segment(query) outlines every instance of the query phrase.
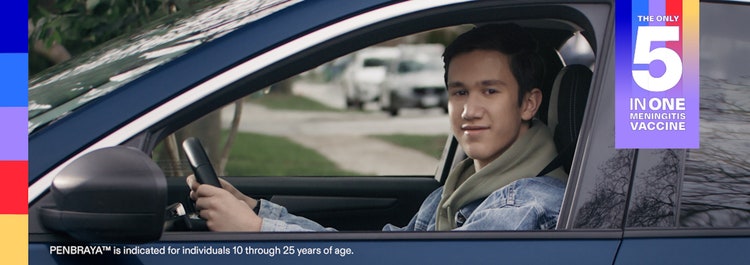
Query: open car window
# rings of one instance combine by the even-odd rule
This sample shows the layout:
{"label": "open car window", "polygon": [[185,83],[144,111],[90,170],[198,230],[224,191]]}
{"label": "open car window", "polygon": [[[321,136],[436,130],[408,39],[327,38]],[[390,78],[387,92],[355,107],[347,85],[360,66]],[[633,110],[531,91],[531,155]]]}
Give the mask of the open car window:
{"label": "open car window", "polygon": [[[185,176],[192,173],[182,150],[178,148],[181,141],[190,136],[201,138],[219,175],[226,176],[415,176],[434,177],[450,132],[447,113],[447,97],[443,81],[442,53],[444,46],[455,36],[472,27],[468,25],[439,29],[407,36],[371,46],[339,57],[310,70],[276,83],[240,99],[189,124],[163,140],[153,151],[153,157],[168,176]],[[415,57],[424,65],[407,74],[388,69],[416,62]]]}
{"label": "open car window", "polygon": [[[197,137],[201,139],[217,172],[245,194],[269,200],[286,207],[289,212],[308,218],[324,226],[346,231],[379,231],[385,224],[404,225],[411,219],[426,196],[440,186],[451,166],[465,158],[450,134],[442,55],[445,46],[457,36],[475,25],[460,25],[407,35],[368,46],[333,58],[301,73],[271,84],[238,99],[165,136],[152,152],[152,156],[168,177],[173,177],[173,189],[185,189],[184,181],[178,179],[193,173],[179,145],[187,137]],[[557,107],[550,103],[554,81],[568,59],[571,67],[580,66],[590,73],[595,61],[592,46],[576,27],[557,25],[549,29],[528,21],[520,21],[534,25],[529,28],[538,39],[546,71],[542,88],[547,97],[537,118],[553,127],[564,115],[559,115]],[[584,99],[576,108],[581,113],[587,105]],[[185,198],[185,194],[171,197],[171,201]]]}
{"label": "open car window", "polygon": [[[450,132],[447,111],[447,95],[444,84],[442,54],[444,48],[455,36],[475,26],[468,24],[431,30],[400,37],[363,48],[337,57],[316,67],[265,87],[199,119],[169,135],[154,149],[152,155],[167,176],[185,176],[191,173],[189,165],[179,145],[182,140],[192,136],[201,138],[218,173],[223,176],[419,176],[440,178],[439,168],[449,140]],[[553,31],[552,37],[540,39],[547,71],[545,75],[545,97],[549,97],[552,84],[558,70],[565,65],[581,64],[593,69],[595,58],[590,44],[580,32],[572,28],[564,30],[536,29],[538,37]],[[549,102],[544,102],[538,118],[552,127],[556,126],[557,119],[552,117]],[[448,157],[458,161],[464,157]]]}

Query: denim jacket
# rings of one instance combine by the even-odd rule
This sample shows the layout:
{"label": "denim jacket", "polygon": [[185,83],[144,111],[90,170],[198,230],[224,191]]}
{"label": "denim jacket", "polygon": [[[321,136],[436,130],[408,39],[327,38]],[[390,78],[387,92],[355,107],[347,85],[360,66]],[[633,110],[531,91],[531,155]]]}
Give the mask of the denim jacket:
{"label": "denim jacket", "polygon": [[[520,230],[551,229],[555,228],[566,184],[558,178],[544,176],[519,179],[495,191],[485,198],[471,202],[461,207],[456,214],[456,230]],[[290,214],[284,207],[262,199],[259,215],[263,219],[261,231],[337,231],[332,228],[326,228],[308,219]],[[443,188],[441,187],[430,194],[425,200],[416,214],[406,226],[400,227],[388,224],[384,227],[383,231],[435,231],[436,213]]]}

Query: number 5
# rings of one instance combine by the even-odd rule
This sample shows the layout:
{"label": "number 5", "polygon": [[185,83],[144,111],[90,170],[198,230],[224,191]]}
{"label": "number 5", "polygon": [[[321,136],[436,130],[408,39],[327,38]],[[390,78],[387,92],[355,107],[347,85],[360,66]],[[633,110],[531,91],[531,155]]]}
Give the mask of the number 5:
{"label": "number 5", "polygon": [[679,26],[640,26],[637,33],[633,64],[649,64],[656,60],[662,61],[665,65],[666,69],[664,74],[660,77],[655,77],[651,75],[649,70],[632,70],[633,79],[638,86],[649,91],[656,92],[660,92],[668,90],[674,87],[681,79],[683,67],[680,56],[673,50],[669,48],[662,47],[650,50],[651,43],[657,41],[679,41]]}

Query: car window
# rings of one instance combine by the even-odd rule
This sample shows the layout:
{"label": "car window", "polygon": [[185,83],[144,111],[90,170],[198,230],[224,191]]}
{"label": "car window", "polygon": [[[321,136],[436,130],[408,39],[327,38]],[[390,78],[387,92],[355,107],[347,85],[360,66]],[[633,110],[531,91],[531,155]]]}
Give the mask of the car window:
{"label": "car window", "polygon": [[632,185],[633,189],[629,204],[626,223],[626,227],[674,227],[678,221],[676,216],[678,204],[678,194],[680,186],[680,180],[683,173],[681,167],[684,163],[685,150],[667,149],[642,149],[637,151],[636,166]]}
{"label": "car window", "polygon": [[560,49],[560,55],[566,64],[566,65],[579,64],[587,66],[592,69],[595,61],[595,55],[589,43],[581,33],[577,32],[566,41]]}
{"label": "car window", "polygon": [[750,163],[747,159],[750,154],[750,126],[747,122],[750,118],[750,71],[744,66],[750,58],[750,39],[744,27],[750,20],[744,15],[750,7],[743,5],[705,4],[701,4],[701,25],[700,128],[700,148],[684,150],[639,150],[636,173],[633,185],[635,191],[629,205],[627,226],[632,227],[750,227]]}
{"label": "car window", "polygon": [[[428,33],[422,33],[380,44],[353,52],[259,91],[202,118],[183,128],[163,141],[155,150],[153,156],[168,176],[185,176],[191,172],[186,160],[179,148],[180,141],[190,136],[195,136],[201,139],[216,170],[225,176],[417,176],[434,177],[449,134],[446,93],[444,89],[441,58],[443,43],[431,44],[440,47],[440,51],[406,56],[399,51],[404,47],[422,45],[430,40],[424,37]],[[432,75],[398,76],[387,74],[385,66],[389,64],[414,64],[416,57],[420,63],[427,61],[434,65],[419,67],[440,70]],[[446,37],[436,41],[449,42],[451,37],[465,30],[466,26],[440,29]],[[399,103],[414,102],[397,106],[395,101],[384,102],[383,95],[389,96],[397,89],[405,91],[399,99]],[[426,83],[431,91],[426,94],[417,93]],[[398,115],[390,115],[388,107],[400,109]],[[386,86],[396,80],[400,87]]]}
{"label": "car window", "polygon": [[378,58],[366,58],[364,62],[364,67],[377,67],[386,66],[388,62],[384,59]]}
{"label": "car window", "polygon": [[750,37],[745,26],[750,20],[745,14],[750,10],[750,5],[705,4],[701,6],[701,105],[700,109],[701,143],[700,149],[692,149],[687,151],[680,204],[679,225],[689,227],[750,227],[750,163],[747,158],[750,157],[750,108],[750,70],[745,65],[750,58]]}

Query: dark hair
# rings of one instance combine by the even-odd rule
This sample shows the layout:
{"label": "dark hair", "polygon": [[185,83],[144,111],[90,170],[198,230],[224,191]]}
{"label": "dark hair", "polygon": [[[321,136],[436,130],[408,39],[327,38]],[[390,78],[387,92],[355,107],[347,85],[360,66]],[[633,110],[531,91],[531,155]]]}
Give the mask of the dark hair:
{"label": "dark hair", "polygon": [[509,23],[507,24],[490,24],[477,27],[470,30],[457,37],[444,51],[443,56],[445,73],[444,78],[447,84],[448,69],[451,61],[455,56],[477,50],[484,50],[497,51],[504,54],[509,57],[511,71],[518,83],[519,89],[518,97],[519,107],[522,102],[524,95],[533,88],[540,88],[543,70],[543,67],[541,59],[537,52],[538,44],[531,34],[516,24]]}

